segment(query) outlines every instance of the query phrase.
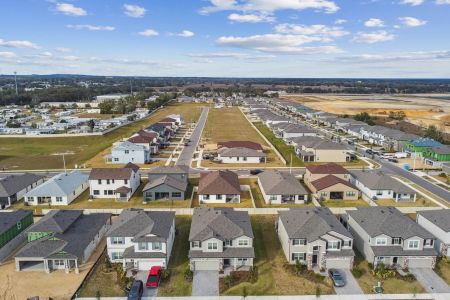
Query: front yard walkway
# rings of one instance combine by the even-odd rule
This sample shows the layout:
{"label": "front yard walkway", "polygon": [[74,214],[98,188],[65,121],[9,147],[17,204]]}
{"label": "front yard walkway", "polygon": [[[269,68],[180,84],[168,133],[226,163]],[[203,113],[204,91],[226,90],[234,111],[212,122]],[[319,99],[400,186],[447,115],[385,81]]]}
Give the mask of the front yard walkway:
{"label": "front yard walkway", "polygon": [[432,269],[426,268],[410,268],[409,271],[414,274],[416,278],[426,290],[430,293],[450,293],[450,288],[444,280],[435,273]]}
{"label": "front yard walkway", "polygon": [[192,296],[219,296],[219,277],[218,271],[194,271],[193,277],[192,290]]}

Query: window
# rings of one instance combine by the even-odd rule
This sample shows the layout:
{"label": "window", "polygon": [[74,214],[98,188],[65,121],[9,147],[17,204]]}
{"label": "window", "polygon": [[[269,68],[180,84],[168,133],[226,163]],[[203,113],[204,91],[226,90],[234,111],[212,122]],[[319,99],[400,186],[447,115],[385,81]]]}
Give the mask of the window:
{"label": "window", "polygon": [[21,230],[22,226],[21,222],[19,222],[21,221],[17,222],[16,226],[18,230]]}
{"label": "window", "polygon": [[241,239],[239,240],[238,241],[238,246],[247,246],[249,245],[249,241],[246,239]]}
{"label": "window", "polygon": [[203,200],[209,200],[210,199],[210,195],[208,193],[207,195],[203,195]]}
{"label": "window", "polygon": [[126,244],[125,243],[125,238],[121,237],[111,237],[111,244],[118,245]]}
{"label": "window", "polygon": [[114,158],[114,161],[117,162],[119,161],[119,158]]}
{"label": "window", "polygon": [[34,200],[34,198],[32,197],[27,197],[27,201],[29,202],[33,202]]}
{"label": "window", "polygon": [[125,154],[129,154],[129,150],[125,150],[125,152],[124,150]]}
{"label": "window", "polygon": [[353,191],[348,191],[347,193],[346,191],[346,196],[351,197],[356,195],[357,194]]}
{"label": "window", "polygon": [[54,260],[53,263],[55,267],[60,267],[65,265],[64,260]]}
{"label": "window", "polygon": [[343,246],[346,247],[351,247],[352,241],[350,240],[346,240],[344,241],[343,242]]}
{"label": "window", "polygon": [[434,240],[432,239],[426,239],[424,245],[427,246],[433,246],[434,242]]}
{"label": "window", "polygon": [[106,190],[102,191],[104,192],[104,195],[108,195],[108,191]]}
{"label": "window", "polygon": [[246,264],[247,260],[247,258],[239,258],[237,259],[238,263],[242,264]]}
{"label": "window", "polygon": [[293,239],[293,243],[294,247],[296,245],[306,245],[306,239]]}
{"label": "window", "polygon": [[247,157],[243,157],[243,161],[247,161],[248,158]]}
{"label": "window", "polygon": [[401,245],[401,238],[393,238],[392,240],[392,244],[395,245]]}
{"label": "window", "polygon": [[377,191],[376,194],[378,196],[382,196],[383,194],[383,192],[381,191]]}
{"label": "window", "polygon": [[162,250],[162,244],[159,242],[156,242],[152,243],[152,250]]}
{"label": "window", "polygon": [[409,241],[408,242],[408,249],[418,249],[420,244],[420,241],[418,240],[411,240]]}
{"label": "window", "polygon": [[124,258],[123,257],[123,253],[121,252],[111,252],[111,254],[112,260],[116,260]]}
{"label": "window", "polygon": [[217,250],[218,248],[218,247],[217,243],[213,242],[210,242],[206,245],[208,246],[208,250]]}
{"label": "window", "polygon": [[138,245],[138,250],[149,250],[148,247],[148,243],[144,242],[139,242]]}
{"label": "window", "polygon": [[107,179],[106,182],[107,185],[111,184],[110,183],[110,179]]}
{"label": "window", "polygon": [[292,253],[292,261],[305,261],[306,257],[306,254],[305,253],[301,253],[297,252],[299,253]]}
{"label": "window", "polygon": [[63,202],[62,197],[56,197],[56,202]]}
{"label": "window", "polygon": [[226,245],[224,246],[232,246],[232,240],[226,240],[224,244]]}
{"label": "window", "polygon": [[322,192],[319,194],[323,197],[326,197],[327,196],[327,192]]}
{"label": "window", "polygon": [[385,238],[377,238],[376,241],[376,245],[378,246],[387,245],[387,239]]}
{"label": "window", "polygon": [[98,184],[102,184],[102,180],[100,179],[98,179]]}
{"label": "window", "polygon": [[216,199],[222,199],[222,195],[221,194],[217,194],[216,197]]}
{"label": "window", "polygon": [[270,196],[269,200],[272,201],[273,201],[277,200],[277,196],[275,195],[270,195]]}
{"label": "window", "polygon": [[327,249],[330,250],[338,250],[340,247],[340,242],[338,241],[331,241],[327,242]]}
{"label": "window", "polygon": [[128,180],[126,178],[124,181],[125,186],[127,183],[128,185]]}
{"label": "window", "polygon": [[201,246],[201,245],[200,241],[193,241],[192,244],[192,248],[200,248]]}
{"label": "window", "polygon": [[95,195],[99,195],[100,194],[99,190],[93,190],[93,194]]}
{"label": "window", "polygon": [[181,192],[172,192],[172,197],[175,198],[180,198],[181,196]]}

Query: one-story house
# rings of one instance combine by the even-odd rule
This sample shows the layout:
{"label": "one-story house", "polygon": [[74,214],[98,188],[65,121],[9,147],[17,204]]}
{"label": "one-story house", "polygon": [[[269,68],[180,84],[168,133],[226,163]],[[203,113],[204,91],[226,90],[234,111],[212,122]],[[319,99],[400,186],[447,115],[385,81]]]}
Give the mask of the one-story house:
{"label": "one-story house", "polygon": [[214,171],[207,173],[201,173],[199,182],[198,191],[199,203],[240,203],[240,185],[237,173],[227,170],[220,170],[218,171]]}
{"label": "one-story house", "polygon": [[266,204],[285,204],[294,203],[301,204],[307,202],[309,193],[303,185],[293,175],[286,172],[281,172],[277,170],[268,169],[258,175],[258,184]]}
{"label": "one-story house", "polygon": [[44,182],[44,176],[31,173],[25,173],[20,175],[11,175],[4,178],[0,179],[0,209],[4,209],[7,208],[24,197],[25,194],[37,186]]}

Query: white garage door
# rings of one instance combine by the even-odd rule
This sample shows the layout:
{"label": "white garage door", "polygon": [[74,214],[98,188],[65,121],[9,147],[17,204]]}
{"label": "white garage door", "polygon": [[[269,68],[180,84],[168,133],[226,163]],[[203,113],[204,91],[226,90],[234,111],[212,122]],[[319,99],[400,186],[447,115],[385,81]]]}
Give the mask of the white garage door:
{"label": "white garage door", "polygon": [[137,265],[138,270],[147,271],[149,271],[150,270],[152,266],[159,266],[164,267],[164,261],[162,260],[146,260],[148,261],[143,260],[139,260],[138,263],[138,267]]}
{"label": "white garage door", "polygon": [[350,263],[351,259],[352,258],[339,258],[341,259],[333,258],[327,258],[326,261],[326,268],[329,269],[335,268],[336,269],[350,269],[351,267]]}
{"label": "white garage door", "polygon": [[206,270],[219,270],[219,260],[206,260],[204,261],[195,261],[195,265],[194,266],[195,270],[199,271]]}
{"label": "white garage door", "polygon": [[431,268],[432,266],[432,258],[410,258],[408,262],[408,267],[411,268]]}

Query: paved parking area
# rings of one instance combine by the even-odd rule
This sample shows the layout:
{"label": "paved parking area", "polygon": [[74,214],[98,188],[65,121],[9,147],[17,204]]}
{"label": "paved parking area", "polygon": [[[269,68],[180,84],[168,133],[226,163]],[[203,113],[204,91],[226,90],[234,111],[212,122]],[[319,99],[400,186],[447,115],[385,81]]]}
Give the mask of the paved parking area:
{"label": "paved parking area", "polygon": [[194,271],[193,277],[192,292],[192,296],[219,296],[219,288],[218,271]]}
{"label": "paved parking area", "polygon": [[136,280],[141,280],[144,284],[144,288],[143,297],[150,299],[152,299],[157,296],[157,293],[158,289],[156,288],[147,288],[145,285],[147,281],[148,273],[148,272],[141,271],[137,273],[135,277]]}
{"label": "paved parking area", "polygon": [[432,269],[426,268],[410,268],[409,271],[416,276],[416,278],[425,289],[430,293],[450,293],[450,288],[444,280],[435,273]]}
{"label": "paved parking area", "polygon": [[343,287],[334,287],[337,295],[351,295],[364,294],[357,281],[349,269],[338,269],[339,271],[342,275],[346,283],[347,284]]}

